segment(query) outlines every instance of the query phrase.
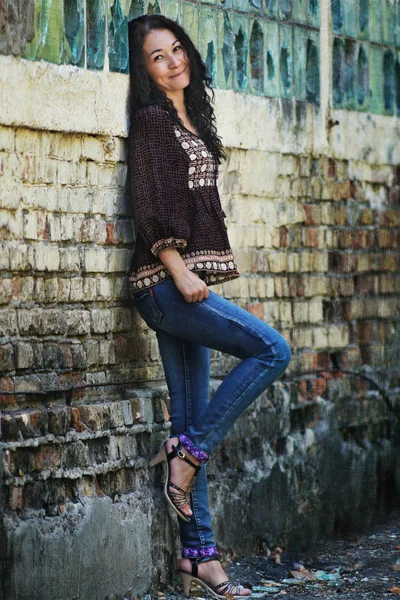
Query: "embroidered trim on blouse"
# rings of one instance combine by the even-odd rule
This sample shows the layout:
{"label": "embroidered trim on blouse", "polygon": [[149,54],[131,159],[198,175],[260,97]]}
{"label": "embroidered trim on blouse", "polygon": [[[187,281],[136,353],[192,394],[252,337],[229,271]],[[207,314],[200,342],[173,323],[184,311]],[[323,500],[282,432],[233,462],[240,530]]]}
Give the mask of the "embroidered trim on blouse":
{"label": "embroidered trim on blouse", "polygon": [[162,250],[172,247],[180,248],[182,250],[186,248],[187,244],[186,240],[182,239],[179,239],[172,237],[171,238],[160,240],[155,243],[151,248],[151,252],[157,257]]}
{"label": "embroidered trim on blouse", "polygon": [[[206,271],[206,276],[205,283],[209,285],[218,284],[240,276],[231,249],[229,249],[225,252],[218,252],[211,250],[193,252],[181,255],[188,269],[195,272],[202,270]],[[145,288],[148,288],[166,279],[172,278],[170,274],[163,264],[152,263],[143,267],[130,276],[129,280],[132,285],[134,291]]]}
{"label": "embroidered trim on blouse", "polygon": [[215,175],[217,167],[215,159],[213,155],[208,149],[202,140],[189,132],[175,126],[174,130],[176,137],[188,156],[190,161],[190,165],[188,171],[188,185],[189,189],[206,186],[216,186],[216,179]]}

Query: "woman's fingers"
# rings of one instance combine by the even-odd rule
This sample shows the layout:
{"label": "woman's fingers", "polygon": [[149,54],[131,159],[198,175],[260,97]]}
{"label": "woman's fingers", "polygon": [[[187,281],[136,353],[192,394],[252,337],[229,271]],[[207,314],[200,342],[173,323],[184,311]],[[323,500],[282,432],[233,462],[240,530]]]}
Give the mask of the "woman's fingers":
{"label": "woman's fingers", "polygon": [[209,296],[209,292],[207,286],[197,273],[192,272],[187,269],[182,272],[179,277],[175,277],[174,280],[177,287],[184,297],[185,301],[189,303],[200,302]]}

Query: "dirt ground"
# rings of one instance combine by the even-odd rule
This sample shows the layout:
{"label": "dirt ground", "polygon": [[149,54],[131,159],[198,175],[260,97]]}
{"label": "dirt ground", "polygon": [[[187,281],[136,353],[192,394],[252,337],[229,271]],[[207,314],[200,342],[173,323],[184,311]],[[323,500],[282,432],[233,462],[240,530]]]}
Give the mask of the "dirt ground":
{"label": "dirt ground", "polygon": [[[224,564],[233,581],[252,588],[252,599],[262,599],[283,597],[287,600],[296,600],[320,598],[327,600],[381,600],[400,597],[400,510],[391,513],[385,522],[360,535],[350,535],[345,538],[319,542],[312,550],[298,555],[291,554],[280,549],[274,549],[268,557],[237,558]],[[158,593],[158,597],[167,600],[188,598],[180,594],[178,576],[173,590]],[[205,597],[203,590],[192,588],[193,598]],[[145,600],[151,600],[148,595]]]}

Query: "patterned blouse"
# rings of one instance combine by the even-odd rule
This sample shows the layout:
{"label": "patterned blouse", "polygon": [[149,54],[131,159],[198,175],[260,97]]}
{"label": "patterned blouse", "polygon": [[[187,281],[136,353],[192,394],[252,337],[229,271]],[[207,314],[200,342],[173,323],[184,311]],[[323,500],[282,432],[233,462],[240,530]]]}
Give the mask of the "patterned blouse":
{"label": "patterned blouse", "polygon": [[167,112],[156,104],[136,111],[131,127],[128,140],[128,163],[133,210],[136,229],[136,244],[129,275],[134,291],[151,287],[172,276],[158,257],[161,250],[175,246],[187,267],[194,272],[204,271],[204,280],[207,285],[214,285],[240,276],[230,245],[224,220],[226,216],[222,208],[217,188],[218,166],[214,156],[199,137],[183,127],[176,124]]}

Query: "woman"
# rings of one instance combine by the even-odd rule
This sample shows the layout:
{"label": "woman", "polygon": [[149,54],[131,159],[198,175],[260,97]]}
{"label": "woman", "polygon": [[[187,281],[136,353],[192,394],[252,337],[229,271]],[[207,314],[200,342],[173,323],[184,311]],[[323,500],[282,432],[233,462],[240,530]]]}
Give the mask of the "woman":
{"label": "woman", "polygon": [[[210,82],[199,53],[184,30],[174,22],[160,15],[142,16],[129,23],[131,88],[129,103],[131,123],[128,143],[129,153],[128,162],[135,222],[137,230],[136,243],[130,274],[137,309],[150,328],[155,331],[171,400],[171,435],[151,464],[167,462],[167,475],[164,491],[166,498],[179,517],[180,536],[183,549],[179,569],[184,581],[184,592],[188,594],[192,579],[201,584],[216,598],[248,596],[251,590],[230,583],[219,561],[208,506],[206,464],[209,457],[240,414],[289,366],[290,349],[284,338],[269,325],[210,290],[211,286],[240,276],[230,246],[217,188],[218,166],[225,155],[214,124],[214,114],[209,94]],[[209,403],[210,347],[238,357],[243,360],[230,372]]]}

